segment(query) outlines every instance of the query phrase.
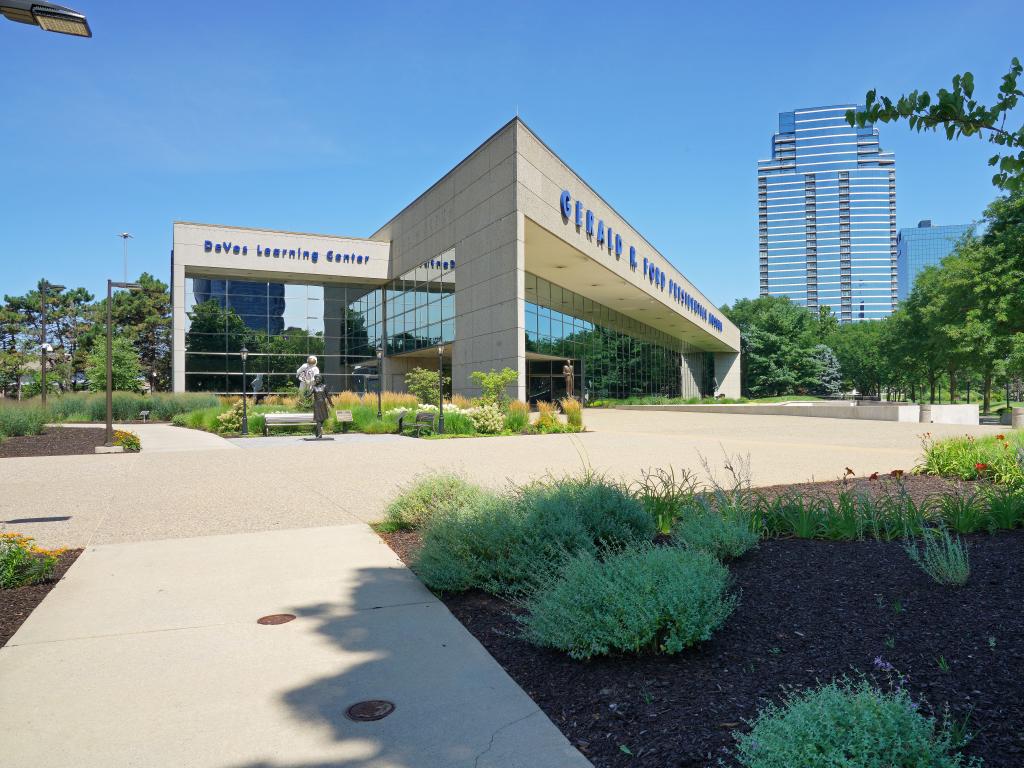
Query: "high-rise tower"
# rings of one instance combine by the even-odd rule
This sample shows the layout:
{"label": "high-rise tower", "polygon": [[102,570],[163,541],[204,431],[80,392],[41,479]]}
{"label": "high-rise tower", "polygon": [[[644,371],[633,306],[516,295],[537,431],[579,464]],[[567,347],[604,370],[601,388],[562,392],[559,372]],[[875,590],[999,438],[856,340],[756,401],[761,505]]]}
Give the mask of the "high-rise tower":
{"label": "high-rise tower", "polygon": [[815,312],[822,306],[830,305],[841,322],[883,318],[891,313],[897,300],[897,256],[895,156],[880,149],[878,131],[869,124],[862,128],[849,126],[845,114],[855,104],[801,109],[779,114],[779,130],[772,138],[771,159],[758,161],[760,295],[785,296]]}

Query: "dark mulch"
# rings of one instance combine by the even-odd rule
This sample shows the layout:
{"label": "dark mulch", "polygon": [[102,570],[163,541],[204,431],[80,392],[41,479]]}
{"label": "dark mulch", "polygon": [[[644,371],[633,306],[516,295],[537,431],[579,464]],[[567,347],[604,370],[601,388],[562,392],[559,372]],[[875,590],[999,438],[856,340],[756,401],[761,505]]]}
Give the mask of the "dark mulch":
{"label": "dark mulch", "polygon": [[[973,574],[965,589],[939,587],[912,564],[898,543],[771,540],[731,565],[741,604],[713,640],[679,655],[612,658],[578,663],[559,653],[534,647],[518,638],[512,606],[481,591],[444,597],[446,605],[595,766],[714,766],[733,742],[731,731],[745,728],[741,720],[754,717],[764,699],[778,699],[782,686],[810,686],[845,674],[868,673],[883,687],[889,684],[885,674],[872,672],[874,659],[880,656],[908,676],[907,689],[927,713],[939,715],[947,704],[956,719],[969,715],[974,737],[964,753],[983,757],[988,767],[1024,765],[1024,531],[967,537]],[[407,563],[418,545],[417,533],[383,534],[386,540]],[[940,658],[948,662],[949,671],[940,670]]]}
{"label": "dark mulch", "polygon": [[81,549],[67,551],[60,555],[52,579],[36,585],[0,590],[0,648],[6,643],[71,566],[82,552]]}
{"label": "dark mulch", "polygon": [[841,491],[851,491],[860,494],[866,494],[874,498],[884,494],[907,493],[917,505],[928,498],[955,492],[972,493],[990,484],[982,481],[965,481],[938,476],[905,474],[897,479],[885,473],[879,473],[877,478],[852,476],[845,480],[817,482],[759,487],[754,490],[768,498],[793,493],[807,497],[830,497],[834,500]]}
{"label": "dark mulch", "polygon": [[54,427],[45,429],[41,435],[6,437],[0,444],[0,458],[14,457],[73,455],[94,453],[96,447],[105,444],[105,429],[89,427]]}

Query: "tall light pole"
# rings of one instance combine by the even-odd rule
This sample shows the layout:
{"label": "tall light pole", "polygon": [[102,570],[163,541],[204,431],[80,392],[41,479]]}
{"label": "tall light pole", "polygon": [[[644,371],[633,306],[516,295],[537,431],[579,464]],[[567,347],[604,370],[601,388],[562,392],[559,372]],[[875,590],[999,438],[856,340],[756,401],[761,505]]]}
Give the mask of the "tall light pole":
{"label": "tall light pole", "polygon": [[377,377],[378,383],[377,390],[378,412],[377,414],[378,420],[382,420],[382,377],[383,353],[384,351],[382,346],[378,346],[376,349],[377,365]]}
{"label": "tall light pole", "polygon": [[243,411],[241,429],[241,433],[244,437],[248,435],[247,404],[246,369],[246,363],[249,352],[244,344],[240,350],[240,356],[242,367],[242,384],[243,406]]}
{"label": "tall light pole", "polygon": [[438,434],[444,434],[444,422],[443,399],[443,360],[444,346],[440,345],[437,349],[438,353],[439,387],[439,407]]}
{"label": "tall light pole", "polygon": [[133,239],[133,235],[127,232],[123,232],[118,235],[123,241],[123,251],[124,273],[123,278],[126,283],[128,280],[128,240]]}
{"label": "tall light pole", "polygon": [[44,279],[39,285],[40,299],[40,365],[41,387],[41,404],[45,409],[47,394],[47,367],[49,347],[46,338],[47,308],[47,298],[48,290],[52,289],[56,294],[64,290],[64,286],[51,284]]}
{"label": "tall light pole", "polygon": [[40,0],[0,0],[0,14],[13,21],[37,26],[46,31],[83,37],[91,37],[92,35],[85,15],[72,9],[52,3],[44,2]]}
{"label": "tall light pole", "polygon": [[106,315],[106,430],[105,446],[113,447],[112,406],[113,377],[112,372],[112,288],[118,288],[132,290],[140,290],[142,286],[136,283],[116,282],[108,279]]}

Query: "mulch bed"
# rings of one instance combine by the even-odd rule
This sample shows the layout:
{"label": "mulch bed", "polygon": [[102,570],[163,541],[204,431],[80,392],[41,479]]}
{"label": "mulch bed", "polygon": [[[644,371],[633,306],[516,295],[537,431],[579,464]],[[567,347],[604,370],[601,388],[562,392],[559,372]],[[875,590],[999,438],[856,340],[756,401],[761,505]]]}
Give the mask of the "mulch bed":
{"label": "mulch bed", "polygon": [[841,491],[853,492],[876,498],[881,495],[905,492],[917,505],[929,498],[955,492],[968,494],[979,491],[991,484],[985,481],[966,481],[937,476],[904,474],[901,478],[896,479],[887,474],[880,473],[875,479],[853,476],[845,480],[829,481],[758,487],[755,491],[769,498],[781,495],[792,494],[802,495],[806,497],[829,497],[835,500]]}
{"label": "mulch bed", "polygon": [[[479,591],[443,597],[445,604],[595,766],[715,766],[733,743],[731,731],[746,729],[743,720],[753,718],[764,700],[778,700],[783,686],[806,686],[863,671],[883,687],[890,685],[887,674],[872,669],[879,656],[908,678],[906,688],[926,713],[940,716],[947,704],[953,717],[969,720],[974,737],[963,753],[984,758],[988,767],[1024,765],[1024,565],[1024,531],[967,536],[973,574],[966,588],[940,587],[913,565],[898,543],[770,540],[730,566],[741,602],[724,627],[708,643],[674,656],[618,657],[578,663],[557,652],[537,648],[519,639],[512,605]],[[383,534],[383,538],[407,564],[420,544],[417,533]]]}
{"label": "mulch bed", "polygon": [[64,575],[81,553],[81,549],[67,551],[60,555],[53,576],[49,581],[34,585],[0,590],[0,647],[5,645],[31,613]]}
{"label": "mulch bed", "polygon": [[0,458],[13,457],[48,456],[90,454],[94,453],[96,447],[104,444],[106,435],[105,428],[83,427],[47,427],[41,435],[6,437],[0,444]]}

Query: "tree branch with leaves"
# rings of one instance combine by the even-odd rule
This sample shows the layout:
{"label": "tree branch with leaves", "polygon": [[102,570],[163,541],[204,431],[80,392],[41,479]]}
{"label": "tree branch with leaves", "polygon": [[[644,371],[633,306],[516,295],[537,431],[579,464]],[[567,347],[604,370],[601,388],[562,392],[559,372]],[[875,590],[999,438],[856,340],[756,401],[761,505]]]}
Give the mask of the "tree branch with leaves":
{"label": "tree branch with leaves", "polygon": [[989,107],[974,98],[975,84],[972,72],[954,75],[951,90],[940,88],[933,97],[928,91],[913,91],[894,100],[885,96],[879,98],[875,89],[867,91],[864,109],[847,110],[846,117],[851,125],[862,127],[869,123],[907,121],[910,128],[919,132],[926,130],[935,131],[942,129],[949,141],[964,136],[975,136],[1009,150],[998,152],[989,159],[989,165],[999,169],[992,179],[994,185],[1009,191],[1024,191],[1024,123],[1015,129],[1006,125],[1024,93],[1017,84],[1023,70],[1019,58],[1013,57],[1008,73],[1003,77],[995,102]]}

